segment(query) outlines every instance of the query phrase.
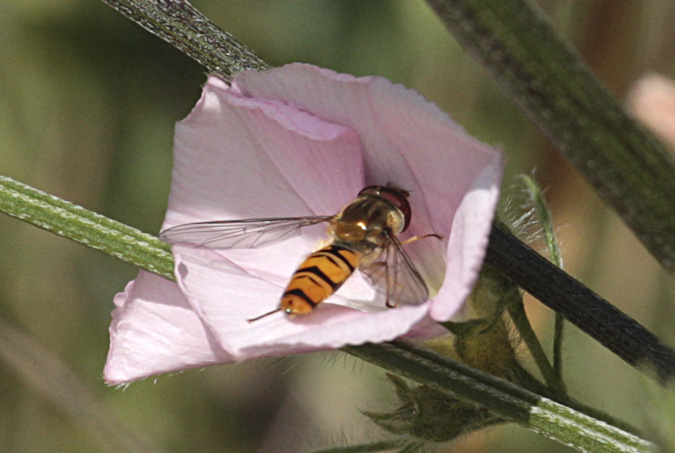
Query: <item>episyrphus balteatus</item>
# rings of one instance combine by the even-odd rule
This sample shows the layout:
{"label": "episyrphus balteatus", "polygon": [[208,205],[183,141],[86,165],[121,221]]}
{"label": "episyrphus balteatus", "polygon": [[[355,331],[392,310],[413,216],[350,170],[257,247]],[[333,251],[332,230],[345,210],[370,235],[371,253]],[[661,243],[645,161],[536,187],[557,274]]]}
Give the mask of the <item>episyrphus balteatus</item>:
{"label": "episyrphus balteatus", "polygon": [[309,255],[294,273],[283,293],[278,308],[248,321],[254,321],[270,314],[281,311],[289,315],[302,315],[310,313],[316,306],[331,296],[358,268],[377,290],[384,293],[386,306],[391,308],[401,305],[419,305],[428,299],[427,286],[412,261],[403,249],[401,245],[426,237],[441,237],[435,234],[412,237],[402,243],[397,236],[406,230],[411,220],[411,211],[407,192],[398,188],[377,185],[367,187],[360,191],[356,199],[349,203],[336,215],[280,218],[211,221],[179,225],[160,232],[160,239],[172,244],[185,243],[217,249],[262,247],[290,237],[302,227],[328,222],[327,232],[330,238],[330,243]]}

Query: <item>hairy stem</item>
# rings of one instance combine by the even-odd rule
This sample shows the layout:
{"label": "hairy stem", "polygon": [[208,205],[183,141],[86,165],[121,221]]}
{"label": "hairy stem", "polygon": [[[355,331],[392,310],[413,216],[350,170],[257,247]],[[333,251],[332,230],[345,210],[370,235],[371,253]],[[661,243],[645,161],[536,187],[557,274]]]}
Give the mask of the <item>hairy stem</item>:
{"label": "hairy stem", "polygon": [[168,42],[201,64],[211,72],[219,75],[226,81],[231,81],[234,74],[246,70],[259,70],[268,69],[269,65],[248,48],[235,39],[232,35],[222,30],[185,0],[101,0],[110,6],[155,35]]}
{"label": "hairy stem", "polygon": [[564,444],[583,451],[652,451],[652,444],[620,429],[596,420],[586,415],[544,397],[535,394],[502,380],[430,351],[399,341],[377,345],[367,344],[358,347],[346,346],[343,350],[386,369],[467,402],[489,408],[491,412]]}
{"label": "hairy stem", "polygon": [[129,226],[115,221],[6,177],[0,175],[0,211],[44,229],[110,255],[139,267],[168,278],[173,278],[173,258],[168,245],[155,237]]}
{"label": "hairy stem", "polygon": [[[534,208],[534,214],[542,228],[545,242],[551,262],[559,268],[563,270],[563,262],[559,244],[555,233],[551,214],[546,203],[542,192],[535,180],[531,177],[523,174],[520,179],[525,183],[527,193]],[[558,380],[562,382],[562,348],[564,332],[564,318],[561,313],[555,312],[553,347],[553,370]]]}

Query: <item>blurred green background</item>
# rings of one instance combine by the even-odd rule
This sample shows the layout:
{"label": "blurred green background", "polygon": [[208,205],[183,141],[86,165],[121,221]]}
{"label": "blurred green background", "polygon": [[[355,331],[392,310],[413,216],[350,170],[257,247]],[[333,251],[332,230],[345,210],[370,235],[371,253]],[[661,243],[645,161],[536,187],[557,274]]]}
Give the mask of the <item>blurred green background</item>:
{"label": "blurred green background", "polygon": [[[324,446],[352,444],[382,437],[359,411],[393,408],[393,394],[382,371],[337,352],[214,367],[135,383],[124,390],[107,387],[100,378],[106,356],[112,298],[138,271],[131,266],[6,216],[0,218],[0,451],[303,451]],[[0,0],[0,173],[149,232],[157,233],[163,217],[170,181],[173,124],[188,113],[198,98],[205,78],[203,68],[97,0]],[[458,45],[422,1],[272,0],[193,1],[196,8],[274,65],[302,61],[357,75],[377,74],[420,91],[483,141],[504,147],[509,160],[503,189],[508,193],[516,174],[533,172],[547,193],[562,243],[567,270],[673,345],[674,283],[613,214]],[[669,0],[539,1],[559,30],[572,40],[610,90],[622,99],[636,78],[653,70],[675,78],[675,4]],[[652,433],[660,420],[646,403],[665,398],[655,385],[571,326],[564,349],[567,385],[574,396]],[[453,447],[460,451],[565,451],[570,450],[511,424],[462,438]],[[527,308],[546,343],[551,328],[551,313],[530,299]]]}

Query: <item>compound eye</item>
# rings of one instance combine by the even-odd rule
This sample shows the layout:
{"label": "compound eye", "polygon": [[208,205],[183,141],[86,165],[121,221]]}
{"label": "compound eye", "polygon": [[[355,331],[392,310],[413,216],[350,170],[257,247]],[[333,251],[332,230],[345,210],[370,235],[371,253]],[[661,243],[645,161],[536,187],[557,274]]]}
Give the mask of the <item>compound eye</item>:
{"label": "compound eye", "polygon": [[404,224],[401,232],[405,231],[408,227],[411,219],[411,208],[407,198],[409,194],[407,191],[393,187],[390,187],[378,185],[370,186],[363,189],[359,192],[359,196],[366,195],[375,195],[383,198],[391,203],[400,210],[404,217]]}
{"label": "compound eye", "polygon": [[366,194],[375,195],[380,195],[380,191],[384,187],[380,185],[372,185],[374,186],[370,186],[366,187],[359,192],[357,196],[368,195]]}

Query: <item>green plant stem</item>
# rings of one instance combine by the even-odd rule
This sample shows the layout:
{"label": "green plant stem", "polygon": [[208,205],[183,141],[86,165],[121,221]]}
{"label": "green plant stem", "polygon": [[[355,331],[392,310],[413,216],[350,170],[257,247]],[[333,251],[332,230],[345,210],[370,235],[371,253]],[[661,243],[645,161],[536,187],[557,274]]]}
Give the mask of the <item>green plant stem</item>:
{"label": "green plant stem", "polygon": [[653,367],[663,384],[671,381],[675,376],[675,352],[645,328],[533,250],[499,225],[493,225],[485,261],[550,308],[561,313],[568,320],[633,366]]}
{"label": "green plant stem", "polygon": [[586,178],[604,200],[612,206],[654,256],[669,270],[675,270],[675,204],[672,199],[675,189],[675,159],[662,146],[631,119],[592,74],[569,44],[558,34],[538,7],[525,0],[426,0],[446,26],[473,57],[483,64],[501,86]]}
{"label": "green plant stem", "polygon": [[[344,351],[420,383],[429,385],[463,400],[486,407],[503,418],[513,421],[566,444],[591,450],[602,442],[613,447],[609,451],[649,451],[649,443],[619,429],[594,420],[571,409],[521,389],[511,384],[429,351],[399,342],[389,344],[344,347]],[[0,177],[0,211],[108,254],[173,280],[173,259],[166,244],[147,234],[5,177]]]}
{"label": "green plant stem", "polygon": [[0,175],[0,211],[44,229],[110,255],[139,267],[168,278],[173,278],[173,258],[168,245],[155,237],[134,228],[115,221],[6,177]]}
{"label": "green plant stem", "polygon": [[571,447],[586,451],[652,451],[654,447],[648,442],[617,428],[594,419],[563,405],[515,386],[509,383],[428,350],[421,349],[400,341],[377,345],[367,344],[358,347],[346,346],[343,350],[386,369],[467,402],[489,408],[494,413],[507,420],[512,421]]}
{"label": "green plant stem", "polygon": [[582,403],[566,395],[555,394],[551,389],[545,386],[520,365],[517,362],[513,369],[514,375],[510,381],[519,383],[519,385],[538,395],[543,396],[569,407],[577,411],[626,431],[635,435],[639,434],[639,430],[633,426],[606,413]]}
{"label": "green plant stem", "polygon": [[564,336],[564,323],[565,319],[562,313],[556,312],[554,316],[554,325],[553,348],[553,371],[561,382],[563,379],[562,375],[563,373],[562,369],[563,363],[562,349]]}
{"label": "green plant stem", "polygon": [[562,258],[559,245],[555,233],[551,214],[548,208],[541,190],[535,180],[531,177],[527,175],[520,175],[520,178],[523,182],[526,188],[527,193],[534,208],[538,223],[542,228],[545,243],[548,249],[550,261],[558,267],[563,268]]}
{"label": "green plant stem", "polygon": [[[548,252],[550,261],[559,268],[563,270],[563,262],[559,244],[554,230],[552,217],[545,200],[542,192],[535,180],[531,177],[523,174],[520,178],[525,185],[536,215],[544,233],[544,239]],[[555,312],[553,344],[553,371],[559,382],[562,382],[562,348],[564,332],[564,316],[559,312]]]}
{"label": "green plant stem", "polygon": [[[395,450],[399,452],[401,451],[400,449],[408,447],[411,441],[407,439],[400,440],[394,439],[396,440],[388,440],[359,445],[340,447],[335,447],[313,451],[316,453],[361,453],[378,452]],[[422,447],[424,443],[418,442],[412,442],[418,447]]]}
{"label": "green plant stem", "polygon": [[556,394],[562,396],[566,395],[566,390],[563,382],[549,362],[542,346],[533,330],[525,312],[521,296],[508,302],[507,307],[510,316],[521,338],[530,352],[545,381],[551,390]]}
{"label": "green plant stem", "polygon": [[168,42],[201,64],[211,72],[219,75],[229,83],[232,79],[233,75],[244,70],[261,70],[268,69],[269,65],[252,51],[238,41],[230,34],[222,30],[185,0],[167,0],[163,1],[145,0],[100,0],[155,35]]}

